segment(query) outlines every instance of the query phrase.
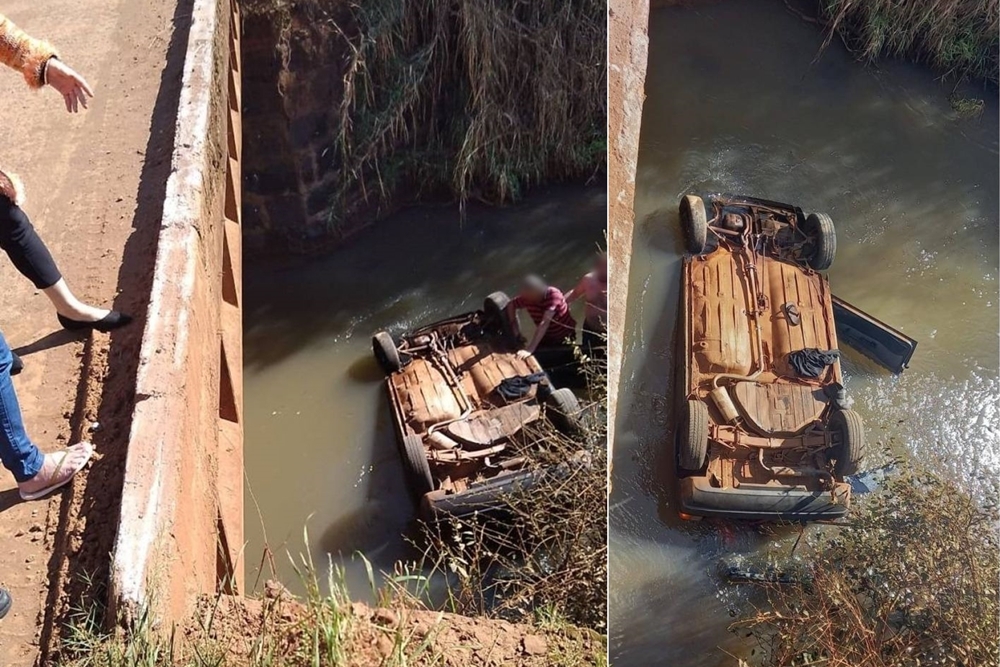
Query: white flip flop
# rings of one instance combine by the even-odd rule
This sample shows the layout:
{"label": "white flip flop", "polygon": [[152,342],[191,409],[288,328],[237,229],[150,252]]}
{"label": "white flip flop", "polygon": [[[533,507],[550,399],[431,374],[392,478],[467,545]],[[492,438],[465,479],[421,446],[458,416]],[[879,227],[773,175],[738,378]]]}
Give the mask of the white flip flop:
{"label": "white flip flop", "polygon": [[92,459],[94,451],[90,442],[82,442],[74,445],[61,452],[62,456],[53,473],[53,477],[58,476],[70,452],[69,450],[75,447],[85,447],[87,455],[66,479],[34,492],[28,493],[20,491],[21,500],[28,501],[38,500],[68,484]]}

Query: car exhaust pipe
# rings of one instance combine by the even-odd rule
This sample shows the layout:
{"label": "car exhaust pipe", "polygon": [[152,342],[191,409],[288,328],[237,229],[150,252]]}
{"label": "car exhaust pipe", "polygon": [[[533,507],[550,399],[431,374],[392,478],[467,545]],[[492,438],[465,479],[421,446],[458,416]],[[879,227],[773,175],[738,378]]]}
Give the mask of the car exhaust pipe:
{"label": "car exhaust pipe", "polygon": [[712,400],[723,415],[725,423],[730,424],[735,424],[740,415],[725,386],[718,386],[711,390],[709,394]]}

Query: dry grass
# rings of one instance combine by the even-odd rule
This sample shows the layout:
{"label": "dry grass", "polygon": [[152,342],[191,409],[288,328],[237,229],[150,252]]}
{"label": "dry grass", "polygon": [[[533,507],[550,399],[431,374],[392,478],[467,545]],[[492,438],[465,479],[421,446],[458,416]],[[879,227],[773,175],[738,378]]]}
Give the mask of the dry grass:
{"label": "dry grass", "polygon": [[359,196],[389,203],[403,199],[454,197],[463,203],[472,197],[498,204],[517,200],[529,186],[548,181],[586,178],[602,168],[606,159],[606,5],[598,0],[511,2],[504,0],[375,0],[351,5],[351,18],[336,22],[341,37],[349,40],[351,57],[346,70],[339,139],[344,180],[338,196],[346,201]]}
{"label": "dry grass", "polygon": [[542,444],[536,453],[536,465],[559,466],[582,449],[589,453],[589,466],[567,467],[562,474],[551,474],[529,489],[506,496],[499,521],[485,521],[478,517],[454,519],[430,529],[431,545],[425,560],[449,578],[450,609],[460,614],[492,616],[520,622],[538,623],[565,622],[603,632],[607,632],[607,448],[603,374],[593,385],[591,405],[584,406],[586,429],[580,437],[568,437],[547,426],[531,437],[541,437]]}
{"label": "dry grass", "polygon": [[812,546],[814,554],[813,577],[810,585],[765,588],[770,606],[739,622],[736,627],[754,633],[764,651],[763,665],[776,667],[811,665],[827,667],[911,667],[934,665],[994,665],[1000,663],[1000,606],[997,587],[1000,576],[996,507],[982,507],[953,485],[930,474],[907,472],[891,480],[886,487],[852,510],[850,527],[819,537]]}
{"label": "dry grass", "polygon": [[829,28],[828,43],[834,34],[839,34],[847,46],[860,58],[869,61],[885,56],[906,58],[925,62],[949,76],[987,80],[996,83],[1000,74],[1000,0],[821,0],[820,11]]}

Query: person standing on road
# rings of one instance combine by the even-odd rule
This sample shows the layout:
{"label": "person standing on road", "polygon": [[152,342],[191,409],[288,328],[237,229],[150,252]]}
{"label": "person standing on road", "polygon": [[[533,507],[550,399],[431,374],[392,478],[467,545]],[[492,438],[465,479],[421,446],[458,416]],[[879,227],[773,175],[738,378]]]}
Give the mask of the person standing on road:
{"label": "person standing on road", "polygon": [[585,354],[592,359],[602,360],[606,359],[607,313],[607,252],[598,252],[592,270],[583,276],[574,288],[565,294],[566,302],[570,304],[582,297],[585,302],[585,313],[582,331],[582,347]]}
{"label": "person standing on road", "polygon": [[[56,310],[59,323],[68,330],[92,329],[106,332],[130,323],[131,317],[119,312],[88,305],[79,300],[69,288],[44,242],[40,239],[22,208],[24,201],[24,189],[16,176],[0,168],[0,248],[7,253],[15,267],[49,298]],[[20,72],[29,86],[36,89],[48,86],[62,94],[67,111],[74,113],[87,108],[87,99],[94,94],[84,78],[63,62],[54,48],[46,42],[29,37],[4,15],[0,13],[0,63]],[[12,369],[15,374],[21,370],[20,360],[15,355]]]}
{"label": "person standing on road", "polygon": [[43,454],[28,436],[23,423],[19,405],[11,377],[12,353],[5,339],[0,333],[0,463],[11,472],[17,481],[21,498],[27,501],[39,499],[69,483],[75,474],[84,468],[94,454],[90,443],[82,442],[55,453]]}

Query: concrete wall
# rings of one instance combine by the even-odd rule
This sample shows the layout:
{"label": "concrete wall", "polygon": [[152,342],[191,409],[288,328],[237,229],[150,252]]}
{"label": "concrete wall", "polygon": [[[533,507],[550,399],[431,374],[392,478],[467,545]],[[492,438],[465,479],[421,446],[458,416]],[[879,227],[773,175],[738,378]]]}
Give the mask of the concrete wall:
{"label": "concrete wall", "polygon": [[626,308],[634,216],[633,201],[647,60],[649,0],[609,0],[609,117],[608,128],[609,150],[609,260],[610,281],[609,290],[610,303],[622,305],[612,309],[609,318],[609,446],[613,447],[617,404],[620,394],[620,379],[626,316]]}
{"label": "concrete wall", "polygon": [[240,160],[241,147],[239,18],[234,0],[195,0],[177,119],[175,146],[160,228],[152,294],[143,336],[119,524],[112,561],[111,603],[128,614],[150,604],[157,618],[168,621],[185,619],[199,593],[236,592],[242,584],[242,565],[238,556],[243,542],[241,249]]}

